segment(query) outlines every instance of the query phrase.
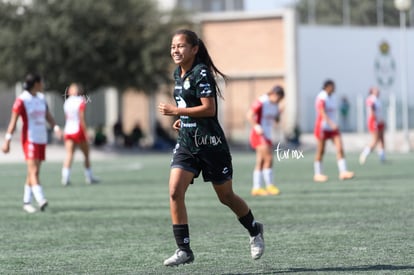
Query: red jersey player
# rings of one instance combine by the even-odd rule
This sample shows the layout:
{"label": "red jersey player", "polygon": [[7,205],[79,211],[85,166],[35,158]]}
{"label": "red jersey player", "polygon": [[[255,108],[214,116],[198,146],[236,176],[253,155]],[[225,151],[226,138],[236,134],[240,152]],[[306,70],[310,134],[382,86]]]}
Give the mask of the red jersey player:
{"label": "red jersey player", "polygon": [[10,122],[7,131],[2,149],[4,153],[8,153],[10,149],[10,144],[16,125],[19,115],[23,121],[21,140],[27,166],[27,176],[24,191],[23,204],[23,208],[26,212],[31,213],[35,212],[36,208],[32,206],[31,201],[33,193],[41,211],[44,211],[48,203],[44,195],[43,189],[40,183],[39,176],[41,163],[45,158],[45,149],[47,142],[47,122],[53,127],[59,138],[61,134],[59,127],[55,123],[54,119],[49,111],[44,95],[41,91],[43,90],[43,82],[41,77],[36,74],[27,74],[24,84],[24,91],[15,101],[12,110]]}
{"label": "red jersey player", "polygon": [[335,145],[337,153],[337,163],[339,171],[339,178],[342,180],[350,179],[354,177],[354,173],[347,170],[341,137],[337,121],[337,103],[333,95],[335,88],[335,83],[331,80],[326,80],[323,86],[323,90],[317,95],[315,104],[317,116],[314,129],[314,133],[317,140],[317,149],[314,164],[314,182],[326,182],[329,178],[322,173],[322,160],[324,153],[326,141],[331,139]]}
{"label": "red jersey player", "polygon": [[384,150],[385,146],[384,139],[384,133],[385,125],[384,120],[382,114],[382,108],[381,103],[379,97],[379,89],[375,87],[370,89],[368,98],[366,100],[367,111],[368,115],[368,119],[367,123],[369,132],[371,133],[372,139],[371,143],[366,147],[364,149],[360,156],[359,161],[361,165],[365,163],[366,159],[371,152],[376,146],[379,142],[379,147],[378,154],[381,162],[385,162],[385,154]]}
{"label": "red jersey player", "polygon": [[[284,96],[284,89],[280,86],[276,86],[267,93],[259,97],[252,106],[248,113],[247,117],[252,126],[250,137],[250,144],[252,148],[256,150],[256,163],[253,175],[253,187],[251,193],[254,196],[277,195],[281,192],[273,183],[273,173],[272,169],[273,163],[272,128],[273,124],[279,117],[281,112],[280,103]],[[263,187],[262,180],[266,183],[266,188]]]}
{"label": "red jersey player", "polygon": [[90,166],[89,151],[89,145],[87,135],[87,129],[85,119],[86,102],[83,93],[83,89],[80,84],[72,83],[67,90],[68,97],[65,101],[64,106],[65,117],[66,121],[64,131],[64,136],[66,152],[66,156],[63,164],[62,173],[62,184],[65,186],[70,183],[70,171],[76,146],[79,146],[84,156],[85,178],[86,183],[96,183],[100,181],[93,176]]}

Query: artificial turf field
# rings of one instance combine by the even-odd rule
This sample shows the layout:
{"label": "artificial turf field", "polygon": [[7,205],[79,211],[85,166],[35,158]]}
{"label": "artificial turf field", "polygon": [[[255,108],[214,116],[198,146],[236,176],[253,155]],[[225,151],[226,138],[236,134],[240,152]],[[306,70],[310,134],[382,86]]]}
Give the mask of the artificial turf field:
{"label": "artificial turf field", "polygon": [[172,255],[176,248],[170,224],[168,197],[168,181],[170,154],[141,154],[115,157],[93,162],[95,173],[104,181],[97,185],[85,185],[80,162],[74,163],[71,186],[63,187],[60,183],[61,163],[45,162],[42,167],[41,178],[50,205],[44,213],[26,214],[21,207],[25,169],[24,163],[0,164],[0,274],[414,274],[414,154],[391,154],[387,164],[380,164],[372,154],[365,167],[357,165],[357,155],[348,155],[348,167],[356,172],[355,180],[342,182],[337,179],[336,164],[332,153],[327,154],[324,167],[331,180],[323,184],[311,182],[313,152],[304,153],[304,158],[275,161],[275,179],[282,192],[281,196],[251,197],[250,192],[254,153],[233,153],[234,175],[234,190],[242,197],[246,199],[257,219],[265,224],[266,252],[260,260],[254,261],[250,258],[247,232],[238,222],[231,211],[219,203],[210,184],[198,180],[189,188],[186,199],[190,223],[191,244],[196,257],[193,264],[170,268],[162,265],[164,259]]}

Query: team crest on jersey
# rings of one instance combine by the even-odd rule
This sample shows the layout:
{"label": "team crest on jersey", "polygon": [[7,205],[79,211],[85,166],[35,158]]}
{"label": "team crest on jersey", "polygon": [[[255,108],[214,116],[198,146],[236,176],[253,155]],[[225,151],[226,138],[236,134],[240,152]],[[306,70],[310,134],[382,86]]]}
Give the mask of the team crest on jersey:
{"label": "team crest on jersey", "polygon": [[191,85],[190,86],[190,81],[188,77],[184,80],[184,81],[183,85],[184,89],[189,89]]}

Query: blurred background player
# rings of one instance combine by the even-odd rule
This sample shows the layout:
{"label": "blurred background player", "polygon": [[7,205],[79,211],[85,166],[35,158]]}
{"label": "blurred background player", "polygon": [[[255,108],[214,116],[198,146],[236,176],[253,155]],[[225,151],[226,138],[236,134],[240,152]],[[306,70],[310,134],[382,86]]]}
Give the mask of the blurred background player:
{"label": "blurred background player", "polygon": [[[250,145],[256,152],[256,162],[253,174],[253,187],[250,193],[254,196],[277,195],[281,192],[273,183],[273,156],[272,133],[272,127],[274,122],[279,120],[281,112],[280,103],[284,96],[284,89],[280,86],[275,86],[267,93],[259,97],[254,103],[248,112],[247,117],[252,126],[250,137]],[[263,179],[266,186],[264,188],[262,183]]]}
{"label": "blurred background player", "polygon": [[62,173],[62,179],[61,181],[64,186],[70,184],[70,171],[76,146],[79,146],[84,156],[85,178],[86,183],[90,184],[99,182],[99,180],[93,176],[90,163],[89,152],[89,145],[87,135],[87,128],[85,118],[86,101],[85,101],[83,88],[80,84],[72,83],[66,91],[67,98],[64,104],[64,110],[66,122],[64,129],[64,140],[66,152],[66,156],[63,164]]}
{"label": "blurred background player", "polygon": [[323,90],[317,95],[315,105],[317,114],[314,131],[315,136],[317,140],[317,147],[314,164],[314,182],[326,182],[328,178],[322,171],[322,161],[325,149],[325,145],[327,140],[331,139],[336,147],[337,155],[337,162],[339,173],[339,179],[344,180],[354,178],[354,173],[347,170],[341,137],[336,117],[337,117],[337,103],[333,94],[335,90],[335,83],[331,80],[326,80],[323,86]]}
{"label": "blurred background player", "polygon": [[27,166],[27,176],[24,191],[23,204],[23,210],[29,213],[35,213],[37,209],[31,205],[32,193],[38,204],[40,210],[44,211],[48,203],[45,197],[39,178],[41,163],[45,158],[45,152],[47,141],[47,130],[46,121],[50,124],[59,138],[61,137],[61,132],[59,127],[50,113],[43,93],[41,92],[44,88],[42,78],[36,74],[28,74],[25,79],[23,93],[16,99],[12,108],[11,117],[5,138],[5,141],[2,147],[2,151],[7,154],[10,150],[10,144],[16,125],[19,115],[23,121],[21,140]]}
{"label": "blurred background player", "polygon": [[368,156],[378,143],[379,145],[378,154],[381,162],[385,162],[385,154],[384,147],[385,149],[384,137],[384,133],[385,125],[384,120],[382,114],[382,110],[381,103],[379,97],[380,92],[378,88],[374,87],[370,89],[368,98],[366,100],[366,104],[368,116],[368,129],[371,134],[371,142],[369,146],[365,147],[363,151],[360,155],[359,161],[362,166],[365,163]]}

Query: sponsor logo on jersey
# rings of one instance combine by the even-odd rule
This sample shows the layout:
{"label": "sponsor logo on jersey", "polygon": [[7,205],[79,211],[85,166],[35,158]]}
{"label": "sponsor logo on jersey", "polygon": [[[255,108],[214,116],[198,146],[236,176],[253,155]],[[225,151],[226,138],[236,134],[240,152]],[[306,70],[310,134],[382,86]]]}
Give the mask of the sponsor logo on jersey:
{"label": "sponsor logo on jersey", "polygon": [[189,89],[191,86],[189,78],[187,77],[184,81],[183,85],[184,89]]}
{"label": "sponsor logo on jersey", "polygon": [[192,123],[183,123],[182,121],[181,126],[183,128],[192,128],[197,127],[197,123],[196,122]]}

